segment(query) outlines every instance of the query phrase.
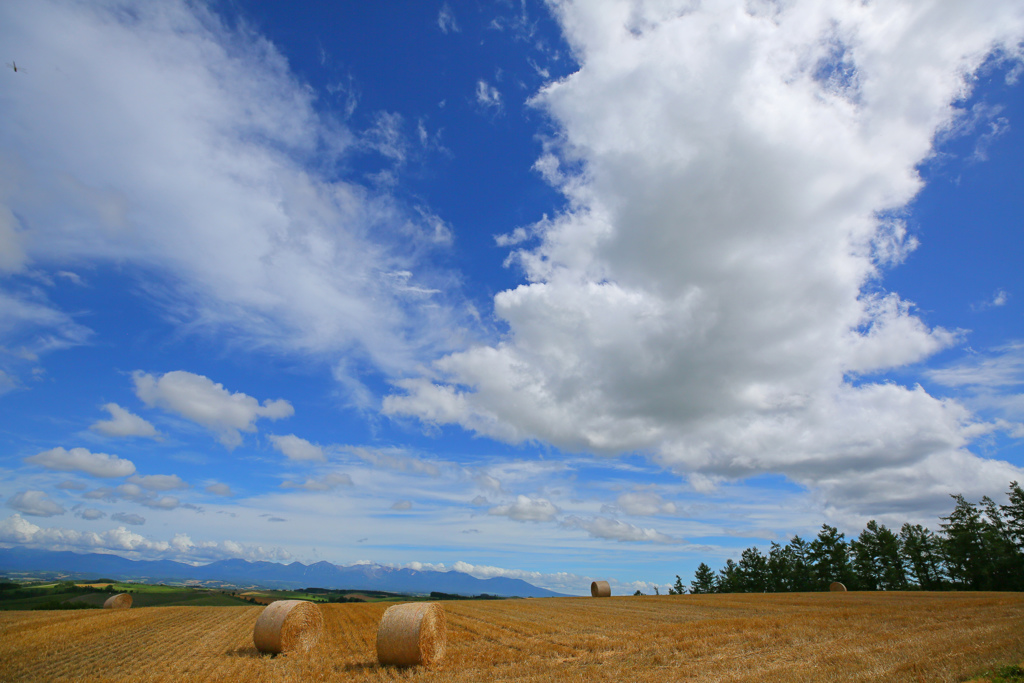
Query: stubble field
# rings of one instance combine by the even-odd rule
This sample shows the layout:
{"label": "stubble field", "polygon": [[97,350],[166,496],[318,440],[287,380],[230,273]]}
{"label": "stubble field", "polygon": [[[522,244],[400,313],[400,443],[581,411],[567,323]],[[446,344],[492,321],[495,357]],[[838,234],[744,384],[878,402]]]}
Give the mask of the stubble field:
{"label": "stubble field", "polygon": [[322,605],[326,635],[318,650],[308,654],[260,655],[252,645],[252,629],[262,607],[156,607],[124,611],[0,612],[0,680],[179,681],[234,680],[238,681],[387,680],[440,681],[962,681],[985,669],[1024,659],[1024,593],[819,593],[803,594],[577,598],[497,601],[458,601],[442,603],[448,615],[448,649],[443,663],[432,669],[379,668],[375,654],[376,626],[388,603]]}

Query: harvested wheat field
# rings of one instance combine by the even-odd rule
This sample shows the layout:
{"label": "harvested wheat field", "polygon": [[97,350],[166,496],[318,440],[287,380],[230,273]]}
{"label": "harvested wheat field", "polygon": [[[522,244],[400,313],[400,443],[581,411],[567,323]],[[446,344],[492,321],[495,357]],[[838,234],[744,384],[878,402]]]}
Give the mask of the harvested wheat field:
{"label": "harvested wheat field", "polygon": [[322,605],[325,631],[318,647],[308,654],[260,655],[253,645],[253,627],[263,607],[160,607],[115,611],[0,612],[0,680],[178,681],[235,680],[284,681],[330,680],[493,681],[962,681],[985,669],[1024,660],[1024,593],[855,593],[584,598],[445,602],[449,636],[444,660],[430,669],[378,667],[375,646],[378,622],[389,603]]}

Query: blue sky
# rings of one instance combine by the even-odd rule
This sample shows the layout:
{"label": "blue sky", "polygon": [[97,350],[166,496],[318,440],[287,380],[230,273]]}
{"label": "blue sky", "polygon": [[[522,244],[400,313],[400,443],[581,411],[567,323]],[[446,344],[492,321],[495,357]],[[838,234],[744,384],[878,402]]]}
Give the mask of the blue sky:
{"label": "blue sky", "polygon": [[517,577],[557,590],[582,594],[593,578],[609,578],[619,592],[665,586],[703,561],[717,567],[746,547],[813,533],[824,521],[856,534],[867,520],[937,526],[952,493],[1000,498],[1011,480],[1024,480],[1023,198],[1024,172],[1024,9],[1010,0],[960,7],[921,2],[632,2],[216,3],[41,2],[0,6],[0,43],[5,50],[0,104],[0,543],[204,562],[222,558],[383,563]]}

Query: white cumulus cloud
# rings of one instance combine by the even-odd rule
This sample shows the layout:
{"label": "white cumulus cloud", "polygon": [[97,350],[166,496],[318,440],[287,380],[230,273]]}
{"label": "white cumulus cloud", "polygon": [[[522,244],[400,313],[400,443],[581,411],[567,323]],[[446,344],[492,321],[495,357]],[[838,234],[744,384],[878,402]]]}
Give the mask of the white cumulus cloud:
{"label": "white cumulus cloud", "polygon": [[134,475],[126,481],[151,491],[162,491],[184,489],[190,486],[177,475]]}
{"label": "white cumulus cloud", "polygon": [[153,509],[164,510],[172,510],[181,506],[193,509],[199,509],[191,504],[183,504],[179,498],[169,495],[159,496],[152,492],[146,490],[137,483],[126,483],[115,487],[101,487],[84,493],[81,497],[92,500],[104,500],[112,502],[122,500],[131,501]]}
{"label": "white cumulus cloud", "polygon": [[220,496],[233,496],[233,491],[229,485],[221,482],[216,482],[206,486],[205,491],[212,494]]}
{"label": "white cumulus cloud", "polygon": [[153,425],[141,417],[136,415],[114,403],[104,404],[103,409],[109,412],[111,416],[111,420],[100,420],[89,427],[109,436],[121,437],[138,436],[154,438],[159,438],[159,433]]}
{"label": "white cumulus cloud", "polygon": [[217,433],[221,442],[230,449],[240,445],[242,441],[241,432],[256,432],[255,422],[262,418],[274,420],[290,417],[295,412],[288,400],[264,400],[262,404],[255,398],[241,392],[233,393],[204,376],[184,371],[172,371],[158,377],[138,370],[133,375],[136,395],[150,407],[158,407],[191,420]]}
{"label": "white cumulus cloud", "polygon": [[637,516],[650,516],[662,514],[674,514],[678,511],[675,503],[664,501],[659,494],[651,492],[630,492],[619,495],[615,504],[626,514]]}
{"label": "white cumulus cloud", "polygon": [[495,506],[487,510],[490,515],[505,516],[517,521],[545,522],[553,520],[559,512],[559,508],[545,498],[531,498],[520,494],[513,503]]}
{"label": "white cumulus cloud", "polygon": [[562,527],[573,529],[580,529],[585,531],[594,538],[613,540],[623,542],[645,542],[663,544],[674,544],[682,541],[651,528],[642,528],[628,523],[599,516],[594,518],[584,519],[574,516],[570,516],[561,522]]}
{"label": "white cumulus cloud", "polygon": [[131,525],[144,525],[146,521],[145,518],[137,514],[131,513],[115,513],[111,515],[111,520],[113,521]]}
{"label": "white cumulus cloud", "polygon": [[286,435],[282,436],[274,435],[269,435],[268,437],[276,449],[292,460],[299,461],[324,461],[325,459],[323,448],[306,440],[294,435]]}
{"label": "white cumulus cloud", "polygon": [[[1001,491],[1014,467],[989,467],[967,449],[984,428],[957,402],[941,400],[919,388],[873,382],[870,374],[918,362],[962,339],[962,331],[931,327],[899,293],[881,290],[881,274],[898,264],[917,243],[897,217],[923,186],[917,167],[933,153],[934,136],[957,120],[956,104],[971,90],[972,75],[994,52],[1013,60],[1024,37],[1024,5],[1010,1],[954,5],[907,0],[876,3],[806,0],[778,3],[725,0],[709,3],[558,0],[550,3],[581,68],[542,89],[531,102],[551,116],[560,129],[535,167],[568,201],[564,211],[500,240],[527,281],[494,297],[494,312],[509,328],[502,340],[441,357],[424,376],[403,378],[382,404],[386,415],[413,415],[430,424],[453,424],[506,442],[543,441],[565,450],[613,455],[641,451],[666,467],[702,481],[777,472],[828,497],[830,507],[872,510],[884,497],[867,486],[837,487],[835,481],[867,483],[886,467],[921,469],[938,458],[943,482],[907,482],[905,493],[922,509],[935,504],[934,486],[957,487],[972,472],[986,472],[983,492]],[[625,537],[635,533],[619,526],[587,521],[588,529]]]}
{"label": "white cumulus cloud", "polygon": [[172,510],[178,507],[181,503],[180,499],[174,496],[166,496],[154,497],[144,497],[136,499],[139,504],[155,509],[166,510]]}
{"label": "white cumulus cloud", "polygon": [[66,511],[62,506],[51,499],[45,492],[36,490],[28,490],[17,493],[8,500],[7,506],[19,512],[32,516],[47,517],[63,515]]}
{"label": "white cumulus cloud", "polygon": [[58,471],[73,471],[82,472],[95,477],[108,478],[125,477],[135,473],[135,465],[129,460],[113,455],[101,453],[93,453],[84,448],[79,447],[67,450],[62,447],[58,447],[24,458],[25,462]]}

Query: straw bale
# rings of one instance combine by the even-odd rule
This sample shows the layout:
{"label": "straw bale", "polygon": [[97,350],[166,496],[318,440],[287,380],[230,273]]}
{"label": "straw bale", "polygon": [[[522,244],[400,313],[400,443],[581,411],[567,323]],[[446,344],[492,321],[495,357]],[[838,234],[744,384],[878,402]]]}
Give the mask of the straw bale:
{"label": "straw bale", "polygon": [[592,597],[610,597],[611,593],[610,584],[606,581],[594,581],[591,585],[591,591]]}
{"label": "straw bale", "polygon": [[409,666],[418,665],[430,666],[441,661],[444,657],[447,633],[445,610],[437,603],[425,603],[421,602],[395,605],[386,610],[379,623],[377,635],[377,649],[378,659],[381,665]]}
{"label": "straw bale", "polygon": [[284,652],[305,652],[311,650],[319,643],[324,627],[322,614],[318,606],[312,602],[300,600],[278,600],[265,607],[255,623],[253,634],[254,645],[260,652],[278,654]]}
{"label": "straw bale", "polygon": [[832,582],[830,586],[829,590],[833,592],[845,592],[848,590],[843,583],[837,582]]}
{"label": "straw bale", "polygon": [[133,603],[133,599],[131,595],[124,593],[109,597],[104,603],[103,608],[106,609],[130,609]]}

